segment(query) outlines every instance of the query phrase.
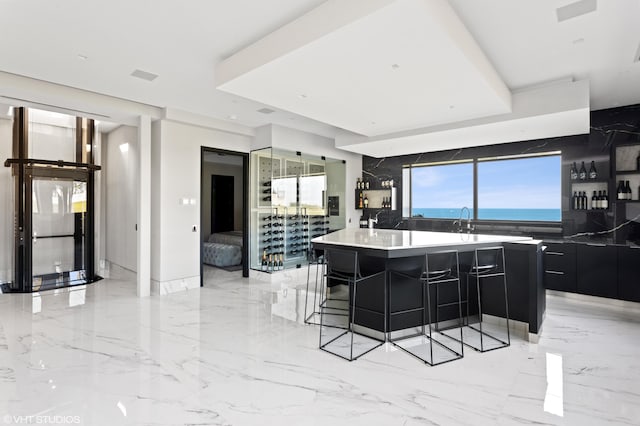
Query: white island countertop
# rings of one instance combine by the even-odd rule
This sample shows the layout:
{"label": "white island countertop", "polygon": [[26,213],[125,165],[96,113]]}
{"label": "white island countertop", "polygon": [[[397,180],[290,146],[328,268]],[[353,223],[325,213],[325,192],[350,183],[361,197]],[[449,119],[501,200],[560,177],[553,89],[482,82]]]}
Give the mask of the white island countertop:
{"label": "white island countertop", "polygon": [[428,249],[450,247],[489,245],[494,244],[498,245],[508,242],[518,242],[531,241],[532,237],[477,234],[398,230],[349,228],[337,231],[312,239],[311,242],[318,246],[329,245],[388,251],[419,249]]}

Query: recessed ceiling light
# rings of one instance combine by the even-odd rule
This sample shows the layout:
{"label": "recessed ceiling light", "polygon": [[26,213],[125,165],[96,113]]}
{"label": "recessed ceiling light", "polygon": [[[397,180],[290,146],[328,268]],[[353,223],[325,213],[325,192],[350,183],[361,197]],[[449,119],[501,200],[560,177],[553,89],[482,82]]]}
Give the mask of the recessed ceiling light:
{"label": "recessed ceiling light", "polygon": [[302,99],[308,98],[307,97],[307,95],[305,94],[301,94],[297,96]]}
{"label": "recessed ceiling light", "polygon": [[453,109],[456,107],[453,105],[449,105],[449,109]]}
{"label": "recessed ceiling light", "polygon": [[82,54],[78,54],[77,57],[78,59],[83,60],[83,61],[88,59],[88,56]]}
{"label": "recessed ceiling light", "polygon": [[237,120],[238,118],[238,116],[234,114],[230,114],[232,115],[228,115],[228,118],[232,120]]}
{"label": "recessed ceiling light", "polygon": [[150,82],[154,80],[158,77],[158,75],[148,72],[137,69],[136,68],[130,75],[134,77],[142,79]]}
{"label": "recessed ceiling light", "polygon": [[394,69],[398,69],[400,66],[396,63],[395,63],[391,65],[391,68]]}
{"label": "recessed ceiling light", "polygon": [[584,43],[584,38],[579,38],[572,41],[572,42],[574,45]]}
{"label": "recessed ceiling light", "polygon": [[263,114],[270,114],[274,112],[275,112],[275,110],[268,108],[265,107],[265,108],[258,109],[257,112],[259,112]]}
{"label": "recessed ceiling light", "polygon": [[376,125],[376,123],[377,122],[373,121],[372,120],[371,125]]}

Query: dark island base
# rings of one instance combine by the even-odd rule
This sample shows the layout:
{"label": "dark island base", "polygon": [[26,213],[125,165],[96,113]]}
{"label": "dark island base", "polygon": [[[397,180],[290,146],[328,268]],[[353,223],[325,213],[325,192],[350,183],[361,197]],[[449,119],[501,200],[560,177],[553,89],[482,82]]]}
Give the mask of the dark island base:
{"label": "dark island base", "polygon": [[[421,256],[413,257],[387,258],[374,256],[362,252],[360,256],[361,267],[364,275],[383,270],[387,273],[358,285],[355,319],[355,323],[370,329],[385,333],[422,325],[421,299],[423,296],[421,287],[416,281],[399,276],[392,271],[408,272],[423,260]],[[537,335],[540,331],[546,306],[543,282],[542,253],[540,244],[504,243],[507,279],[509,319],[527,323],[529,334]],[[484,278],[482,302],[484,314],[505,318],[502,277]],[[466,276],[463,272],[468,269],[474,252],[460,252],[461,287],[462,299],[467,300],[467,289]],[[457,298],[457,285],[439,285],[438,304],[454,302]],[[458,304],[439,308],[438,313],[438,321],[444,321],[458,318]],[[475,280],[471,277],[469,293],[469,315],[477,314],[478,308],[477,294],[475,288]],[[431,303],[432,323],[436,321],[436,289],[432,285],[430,295]],[[467,314],[467,305],[463,304],[463,315]],[[424,297],[426,307],[427,299],[425,292]]]}

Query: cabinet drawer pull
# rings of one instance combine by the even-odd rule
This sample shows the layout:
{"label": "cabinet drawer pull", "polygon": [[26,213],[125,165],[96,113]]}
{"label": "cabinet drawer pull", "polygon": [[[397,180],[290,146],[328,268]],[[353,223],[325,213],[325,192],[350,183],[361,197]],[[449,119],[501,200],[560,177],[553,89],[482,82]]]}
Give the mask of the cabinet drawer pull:
{"label": "cabinet drawer pull", "polygon": [[606,244],[592,243],[588,243],[585,245],[589,246],[600,247],[606,247]]}
{"label": "cabinet drawer pull", "polygon": [[561,252],[557,252],[547,251],[546,254],[551,255],[565,256],[563,255],[566,253]]}
{"label": "cabinet drawer pull", "polygon": [[566,273],[558,271],[545,270],[545,274],[546,273],[557,275],[563,275]]}

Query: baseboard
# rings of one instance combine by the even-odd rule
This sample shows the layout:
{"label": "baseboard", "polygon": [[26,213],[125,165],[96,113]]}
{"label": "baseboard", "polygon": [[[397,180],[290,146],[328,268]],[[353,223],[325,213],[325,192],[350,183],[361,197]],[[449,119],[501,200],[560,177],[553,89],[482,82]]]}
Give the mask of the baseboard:
{"label": "baseboard", "polygon": [[608,298],[561,291],[551,290],[547,289],[545,294],[583,302],[607,306],[623,308],[640,312],[640,303],[636,302]]}
{"label": "baseboard", "polygon": [[173,293],[200,288],[200,275],[196,276],[166,281],[151,280],[151,295],[167,295]]}

